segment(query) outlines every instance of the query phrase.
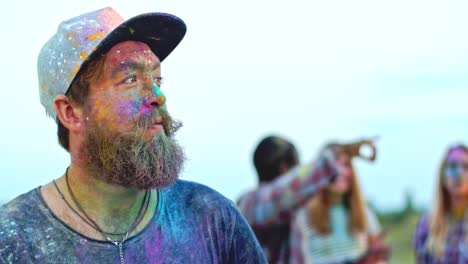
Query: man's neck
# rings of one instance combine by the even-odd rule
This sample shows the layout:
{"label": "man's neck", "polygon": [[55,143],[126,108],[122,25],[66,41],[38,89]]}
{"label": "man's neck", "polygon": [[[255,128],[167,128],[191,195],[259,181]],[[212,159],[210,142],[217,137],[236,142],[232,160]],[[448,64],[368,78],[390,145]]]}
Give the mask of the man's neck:
{"label": "man's neck", "polygon": [[68,171],[68,177],[69,185],[75,197],[84,209],[87,208],[88,210],[105,212],[106,211],[124,210],[129,208],[139,197],[143,198],[144,191],[139,191],[133,188],[128,188],[116,185],[110,184],[98,179],[99,175],[90,175],[85,168],[74,165],[73,164]]}
{"label": "man's neck", "polygon": [[[68,185],[67,182],[67,176],[60,178],[58,182],[62,190],[65,190],[64,196],[75,210],[84,215],[84,213],[99,225],[104,231],[112,233],[125,233],[133,226],[137,217],[141,207],[143,206],[145,191],[140,191],[136,189],[124,187],[107,183],[99,179],[97,175],[90,175],[84,167],[72,164],[68,170]],[[84,212],[74,203],[74,198]]]}

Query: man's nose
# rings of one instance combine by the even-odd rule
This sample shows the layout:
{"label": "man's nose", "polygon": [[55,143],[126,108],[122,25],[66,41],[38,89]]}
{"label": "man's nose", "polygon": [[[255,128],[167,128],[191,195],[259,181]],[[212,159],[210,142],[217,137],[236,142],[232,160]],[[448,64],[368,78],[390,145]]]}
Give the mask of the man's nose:
{"label": "man's nose", "polygon": [[153,82],[151,86],[151,96],[149,97],[148,98],[145,103],[146,103],[148,107],[160,107],[164,105],[166,101],[166,97],[165,96],[158,85],[157,84]]}

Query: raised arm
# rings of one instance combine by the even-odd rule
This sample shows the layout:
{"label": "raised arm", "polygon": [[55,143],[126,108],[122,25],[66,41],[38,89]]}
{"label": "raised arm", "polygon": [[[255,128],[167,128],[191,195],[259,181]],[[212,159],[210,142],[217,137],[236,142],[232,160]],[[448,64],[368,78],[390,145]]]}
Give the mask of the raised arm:
{"label": "raised arm", "polygon": [[336,175],[336,171],[332,164],[330,157],[324,155],[315,162],[295,167],[271,182],[260,185],[257,189],[250,192],[241,197],[238,202],[239,209],[252,227],[260,227],[284,223],[288,223],[292,213],[312,196],[324,187],[328,185],[332,179]]}

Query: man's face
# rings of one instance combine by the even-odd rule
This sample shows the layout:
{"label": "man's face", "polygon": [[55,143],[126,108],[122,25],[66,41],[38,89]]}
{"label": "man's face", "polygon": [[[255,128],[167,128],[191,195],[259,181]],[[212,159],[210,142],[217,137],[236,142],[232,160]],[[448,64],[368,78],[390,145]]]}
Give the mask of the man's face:
{"label": "man's face", "polygon": [[[151,112],[165,112],[165,97],[160,88],[161,84],[161,71],[160,62],[158,58],[145,43],[130,41],[126,41],[116,45],[106,54],[104,71],[100,79],[90,84],[90,96],[88,106],[88,114],[94,118],[95,122],[103,128],[107,129],[109,133],[133,133],[139,128],[138,123],[143,118],[151,115]],[[150,139],[157,133],[163,132],[162,121],[160,116],[155,115],[154,124],[146,124],[144,135],[146,139]]]}
{"label": "man's face", "polygon": [[84,112],[86,123],[83,148],[83,156],[92,175],[109,183],[120,185],[131,188],[148,189],[164,187],[174,182],[177,178],[184,162],[184,153],[173,137],[180,124],[172,119],[165,108],[165,97],[160,89],[161,81],[159,60],[146,44],[133,41],[126,41],[116,45],[106,54],[103,72],[99,79],[90,83],[90,96],[85,106]]}
{"label": "man's face", "polygon": [[450,194],[455,195],[468,195],[468,153],[464,149],[460,148],[455,148],[449,152],[444,170],[444,182]]}

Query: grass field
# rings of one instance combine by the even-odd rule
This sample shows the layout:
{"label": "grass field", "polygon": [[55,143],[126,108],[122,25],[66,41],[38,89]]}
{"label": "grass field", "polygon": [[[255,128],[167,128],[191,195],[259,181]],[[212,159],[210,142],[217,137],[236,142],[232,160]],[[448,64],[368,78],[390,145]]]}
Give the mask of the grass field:
{"label": "grass field", "polygon": [[390,263],[395,264],[406,264],[415,263],[413,248],[413,235],[422,210],[417,210],[413,207],[410,198],[405,207],[400,211],[392,212],[378,213],[378,217],[380,221],[382,228],[388,230],[388,234],[386,240],[391,245],[392,253]]}

